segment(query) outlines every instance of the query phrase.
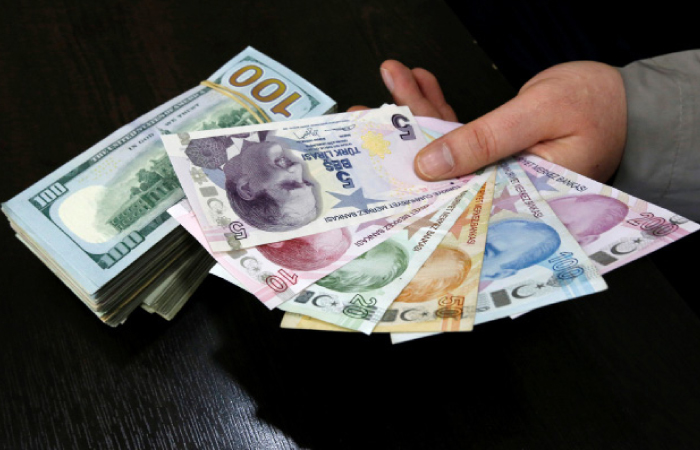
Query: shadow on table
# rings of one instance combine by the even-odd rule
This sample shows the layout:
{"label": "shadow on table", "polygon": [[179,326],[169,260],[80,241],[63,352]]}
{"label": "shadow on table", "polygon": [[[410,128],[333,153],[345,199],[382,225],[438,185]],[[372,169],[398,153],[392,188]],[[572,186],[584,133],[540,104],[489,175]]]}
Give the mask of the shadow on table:
{"label": "shadow on table", "polygon": [[221,331],[224,344],[216,353],[215,359],[255,401],[259,418],[279,429],[303,448],[402,448],[457,448],[461,443],[468,442],[480,415],[503,418],[498,428],[516,430],[519,425],[508,422],[518,413],[501,414],[502,405],[511,403],[513,388],[521,384],[510,360],[501,352],[488,353],[499,347],[498,339],[509,339],[508,333],[501,333],[496,329],[503,324],[482,325],[482,333],[434,337],[392,346],[388,335],[371,335],[280,329],[281,311],[269,311],[250,295],[240,301],[208,303]]}

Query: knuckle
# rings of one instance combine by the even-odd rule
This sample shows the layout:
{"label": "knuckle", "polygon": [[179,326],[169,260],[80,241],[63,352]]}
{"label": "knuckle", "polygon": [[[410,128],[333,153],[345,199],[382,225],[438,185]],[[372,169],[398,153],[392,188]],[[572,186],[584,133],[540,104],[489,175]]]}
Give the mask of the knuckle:
{"label": "knuckle", "polygon": [[480,164],[486,164],[497,161],[498,157],[497,140],[492,128],[485,122],[478,121],[471,124],[473,125],[467,128],[466,138],[466,142],[474,160]]}

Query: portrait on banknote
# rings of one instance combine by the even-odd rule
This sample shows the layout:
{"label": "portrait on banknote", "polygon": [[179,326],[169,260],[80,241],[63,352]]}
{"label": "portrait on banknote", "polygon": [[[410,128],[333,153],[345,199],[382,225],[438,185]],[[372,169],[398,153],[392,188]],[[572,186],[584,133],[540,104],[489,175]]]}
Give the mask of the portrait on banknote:
{"label": "portrait on banknote", "polygon": [[235,135],[217,136],[193,140],[188,143],[185,153],[193,164],[200,167],[209,178],[225,190],[228,202],[232,210],[249,225],[265,231],[287,231],[299,228],[312,222],[319,215],[319,195],[316,182],[308,172],[305,162],[296,156],[287,145],[286,140],[275,140],[273,134],[265,131]]}
{"label": "portrait on banknote", "polygon": [[471,259],[467,253],[456,247],[440,244],[410,282],[400,293],[395,302],[412,303],[424,302],[438,298],[448,294],[461,285],[467,277],[471,268]]}
{"label": "portrait on banknote", "polygon": [[544,222],[514,218],[509,218],[497,222],[490,225],[487,237],[481,278],[489,280],[508,278],[514,275],[520,270],[530,267],[543,261],[554,253],[560,246],[561,240],[556,230]]}
{"label": "portrait on banknote", "polygon": [[364,292],[384,287],[403,274],[408,266],[409,258],[408,251],[400,244],[392,240],[387,240],[357,258],[334,272],[317,281],[317,284],[332,290],[340,292]]}
{"label": "portrait on banknote", "polygon": [[299,228],[312,222],[319,214],[319,202],[316,182],[308,173],[304,162],[298,158],[287,148],[276,142],[263,141],[242,146],[239,154],[230,159],[223,167],[226,180],[226,192],[232,209],[251,226],[267,231],[287,231]]}
{"label": "portrait on banknote", "polygon": [[628,205],[619,200],[611,197],[595,194],[584,194],[586,195],[566,196],[549,199],[548,203],[558,217],[581,246],[594,242],[604,233],[612,229],[625,220],[629,211]]}
{"label": "portrait on banknote", "polygon": [[336,261],[344,254],[351,245],[352,237],[350,231],[346,228],[339,228],[316,234],[258,246],[258,250],[269,260],[283,267],[290,269],[307,271],[320,269],[327,266]]}

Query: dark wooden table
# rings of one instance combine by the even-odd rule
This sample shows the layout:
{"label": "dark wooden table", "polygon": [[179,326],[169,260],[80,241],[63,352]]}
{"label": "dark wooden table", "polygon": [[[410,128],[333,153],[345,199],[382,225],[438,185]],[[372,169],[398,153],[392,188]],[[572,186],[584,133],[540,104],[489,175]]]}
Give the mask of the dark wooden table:
{"label": "dark wooden table", "polygon": [[[211,275],[171,323],[139,310],[117,329],[105,326],[15,238],[4,219],[0,225],[2,253],[0,316],[0,449],[265,449],[282,448],[347,449],[379,448],[598,449],[697,448],[700,443],[700,324],[696,295],[685,277],[694,275],[680,257],[699,248],[695,236],[609,274],[607,292],[546,308],[520,318],[480,325],[471,333],[438,336],[392,347],[387,337],[280,330],[281,311],[270,312],[248,294]],[[116,129],[193,86],[249,44],[286,65],[335,99],[341,111],[354,104],[377,105],[391,100],[380,79],[378,65],[389,57],[436,72],[462,122],[479,116],[511,97],[515,91],[495,69],[448,6],[432,1],[195,2],[39,0],[3,9],[0,31],[0,155],[2,166],[0,201],[10,198]]]}

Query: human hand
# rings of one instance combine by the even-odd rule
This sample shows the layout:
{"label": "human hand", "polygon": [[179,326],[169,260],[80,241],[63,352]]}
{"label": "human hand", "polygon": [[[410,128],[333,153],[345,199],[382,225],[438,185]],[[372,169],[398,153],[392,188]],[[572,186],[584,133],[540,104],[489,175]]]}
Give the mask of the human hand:
{"label": "human hand", "polygon": [[[621,160],[626,138],[627,122],[626,98],[622,78],[615,68],[601,63],[582,61],[556,65],[536,75],[521,88],[517,96],[498,108],[434,141],[419,152],[415,161],[416,174],[427,180],[439,180],[466,174],[523,150],[604,183],[613,175]],[[434,117],[449,121],[457,121],[455,113],[445,100],[437,79],[425,69],[409,69],[397,61],[389,60],[381,65],[382,78],[397,104],[409,106],[414,115]],[[364,109],[357,105],[349,110]]]}

